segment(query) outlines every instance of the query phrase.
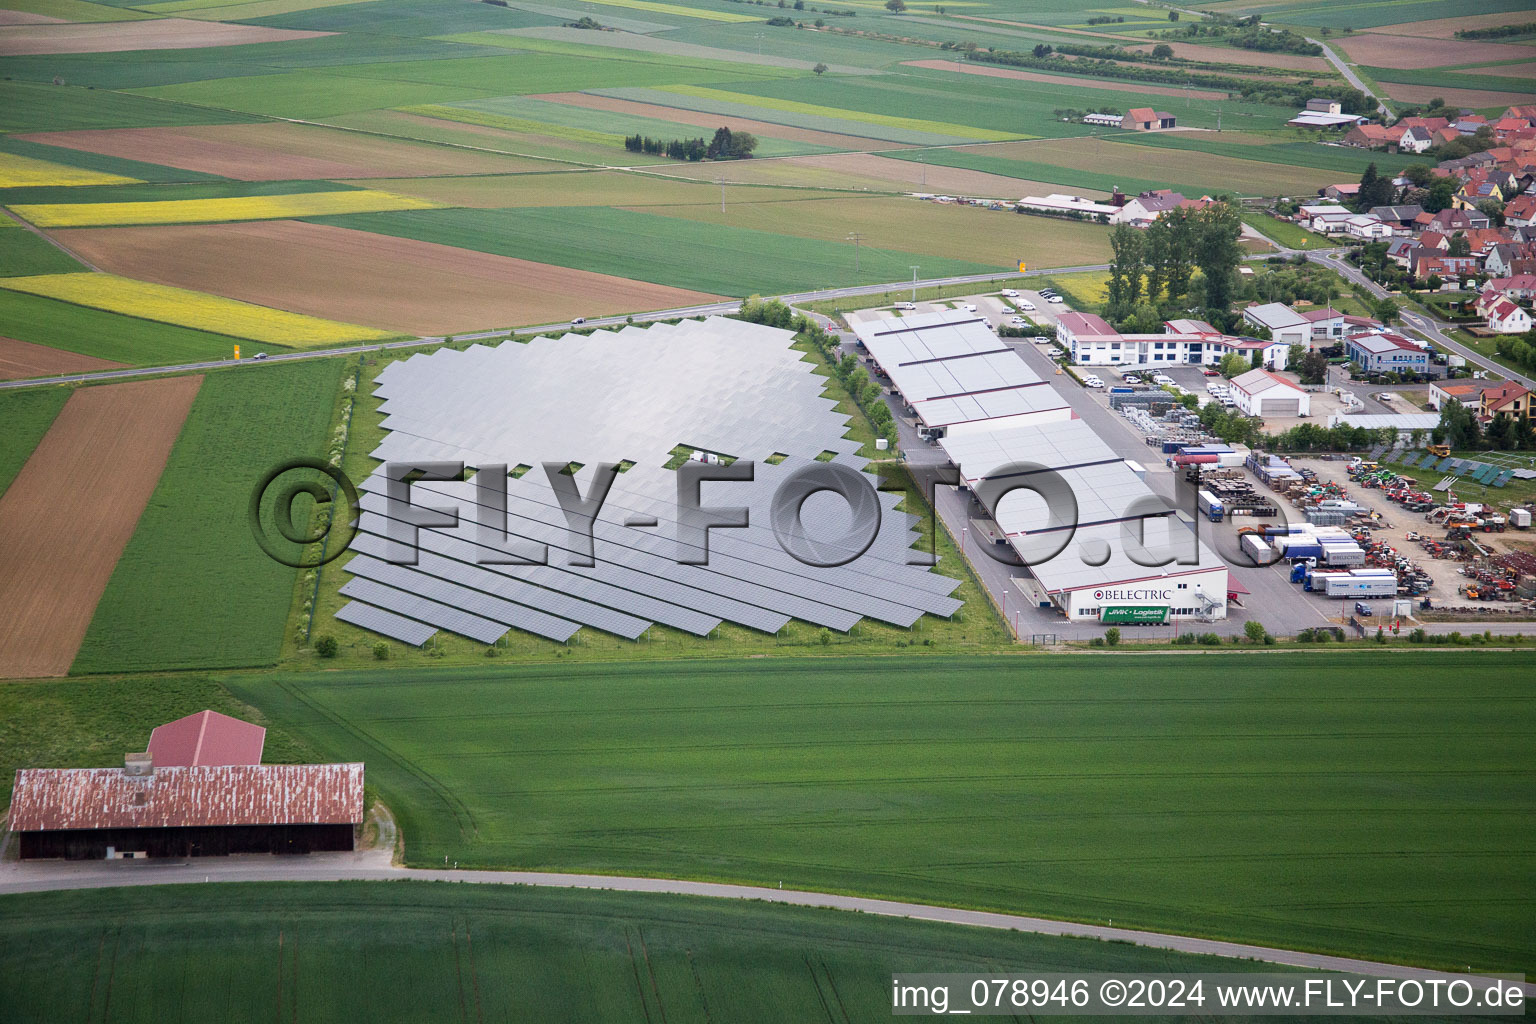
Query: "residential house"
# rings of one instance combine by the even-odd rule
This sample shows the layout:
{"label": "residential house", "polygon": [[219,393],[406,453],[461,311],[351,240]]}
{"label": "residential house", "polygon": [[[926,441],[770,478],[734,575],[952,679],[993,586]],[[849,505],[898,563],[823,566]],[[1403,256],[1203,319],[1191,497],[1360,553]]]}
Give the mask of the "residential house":
{"label": "residential house", "polygon": [[1434,230],[1448,235],[1456,232],[1488,227],[1492,224],[1488,216],[1476,210],[1446,208],[1434,214],[1425,214],[1420,218],[1415,218],[1420,230]]}
{"label": "residential house", "polygon": [[1460,209],[1476,209],[1479,203],[1488,200],[1503,201],[1503,192],[1497,181],[1483,178],[1479,180],[1468,180],[1453,198],[1453,206]]}
{"label": "residential house", "polygon": [[1345,339],[1345,355],[1369,374],[1405,373],[1444,376],[1444,368],[1431,360],[1429,351],[1393,330],[1378,333],[1360,334]]}
{"label": "residential house", "polygon": [[1134,108],[1126,112],[1120,126],[1125,129],[1144,130],[1152,130],[1173,128],[1177,124],[1174,115],[1166,112],[1155,111],[1151,108]]}
{"label": "residential house", "polygon": [[1423,280],[1436,274],[1449,283],[1463,277],[1475,277],[1479,272],[1478,259],[1474,256],[1450,256],[1431,249],[1421,248],[1410,251],[1409,271],[1415,279]]}
{"label": "residential house", "polygon": [[1525,242],[1502,242],[1491,247],[1483,257],[1483,272],[1499,277],[1507,277],[1522,274],[1536,273],[1536,244]]}
{"label": "residential house", "polygon": [[1352,202],[1358,195],[1360,188],[1359,183],[1342,183],[1328,185],[1319,190],[1319,195],[1339,203]]}
{"label": "residential house", "polygon": [[1372,124],[1364,124],[1351,129],[1342,139],[1342,144],[1364,149],[1386,149],[1396,147],[1406,130],[1398,126],[1389,127]]}
{"label": "residential house", "polygon": [[1343,337],[1345,333],[1345,315],[1332,307],[1303,312],[1281,303],[1252,304],[1243,310],[1243,319],[1249,323],[1269,329],[1272,340],[1290,345],[1300,344],[1311,348],[1318,344],[1326,345]]}
{"label": "residential house", "polygon": [[1520,105],[1516,106],[1510,106],[1505,112],[1504,117],[1509,118],[1516,118],[1524,120],[1528,122],[1536,122],[1536,105]]}
{"label": "residential house", "polygon": [[1149,224],[1163,213],[1179,208],[1188,202],[1182,194],[1166,189],[1146,191],[1126,200],[1114,218],[1115,222],[1142,225]]}
{"label": "residential house", "polygon": [[1406,269],[1410,263],[1410,254],[1412,250],[1420,247],[1418,242],[1410,237],[1400,237],[1394,239],[1389,243],[1386,255],[1395,264]]}
{"label": "residential house", "polygon": [[1357,214],[1348,218],[1344,222],[1344,231],[1351,236],[1368,240],[1377,240],[1391,237],[1394,233],[1394,229],[1389,225],[1384,223],[1378,218],[1369,214]]}
{"label": "residential house", "polygon": [[1520,137],[1531,128],[1531,120],[1505,116],[1498,121],[1493,123],[1491,127],[1495,138],[1501,142],[1508,142]]}
{"label": "residential house", "polygon": [[1480,418],[1490,420],[1499,413],[1506,413],[1517,418],[1523,414],[1532,414],[1532,394],[1530,390],[1517,383],[1506,381],[1495,387],[1484,390],[1480,396],[1481,401]]}
{"label": "residential house", "polygon": [[1181,319],[1165,322],[1165,333],[1121,334],[1099,316],[1068,311],[1058,318],[1058,340],[1070,350],[1074,364],[1095,366],[1106,365],[1132,366],[1146,364],[1152,366],[1185,364],[1208,365],[1218,363],[1224,355],[1235,352],[1251,360],[1256,355],[1265,366],[1284,368],[1289,346],[1283,342],[1225,335],[1203,321]]}
{"label": "residential house", "polygon": [[1509,201],[1504,208],[1505,225],[1511,227],[1523,227],[1536,226],[1536,194],[1522,193]]}
{"label": "residential house", "polygon": [[1502,334],[1523,334],[1531,329],[1532,321],[1529,313],[1508,296],[1500,296],[1492,305],[1488,312],[1487,326],[1490,330]]}
{"label": "residential house", "polygon": [[1490,292],[1507,294],[1517,299],[1529,302],[1536,298],[1536,274],[1521,274],[1507,277],[1490,279],[1485,283],[1483,295],[1487,296]]}

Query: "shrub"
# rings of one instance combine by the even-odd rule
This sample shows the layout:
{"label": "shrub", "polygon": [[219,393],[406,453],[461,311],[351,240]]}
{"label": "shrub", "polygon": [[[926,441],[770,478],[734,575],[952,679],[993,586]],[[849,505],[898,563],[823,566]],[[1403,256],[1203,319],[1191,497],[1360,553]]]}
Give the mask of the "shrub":
{"label": "shrub", "polygon": [[1253,643],[1262,643],[1268,634],[1267,630],[1261,623],[1256,620],[1250,620],[1245,624],[1244,629],[1245,634],[1248,640]]}
{"label": "shrub", "polygon": [[1103,639],[1106,645],[1111,646],[1115,646],[1119,644],[1121,640],[1121,630],[1117,627],[1112,627],[1106,631]]}
{"label": "shrub", "polygon": [[824,646],[830,645],[832,641],[832,635],[830,630],[826,628],[822,628],[818,634],[818,642]]}
{"label": "shrub", "polygon": [[1176,636],[1172,642],[1176,645],[1191,645],[1197,642],[1197,638],[1195,634],[1191,633],[1181,633]]}
{"label": "shrub", "polygon": [[333,658],[337,656],[339,649],[339,642],[333,634],[323,634],[315,640],[315,651],[321,658]]}
{"label": "shrub", "polygon": [[387,643],[380,641],[375,644],[372,649],[373,656],[376,660],[383,661],[388,660],[390,656],[390,651]]}
{"label": "shrub", "polygon": [[1089,646],[1094,647],[1102,647],[1106,646],[1106,638],[1097,636],[1090,639]]}
{"label": "shrub", "polygon": [[1427,635],[1424,627],[1419,627],[1412,630],[1409,634],[1407,638],[1411,643],[1424,643]]}
{"label": "shrub", "polygon": [[1219,646],[1223,643],[1220,636],[1213,632],[1208,632],[1200,635],[1198,640],[1199,644],[1206,646]]}

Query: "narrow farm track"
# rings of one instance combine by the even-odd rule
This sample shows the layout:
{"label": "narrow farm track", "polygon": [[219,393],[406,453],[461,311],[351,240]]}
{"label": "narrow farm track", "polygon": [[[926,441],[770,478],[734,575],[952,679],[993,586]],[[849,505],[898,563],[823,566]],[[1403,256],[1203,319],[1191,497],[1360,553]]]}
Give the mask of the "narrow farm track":
{"label": "narrow farm track", "polygon": [[[386,881],[412,880],[602,890],[743,900],[839,910],[947,924],[1128,943],[1150,948],[1279,964],[1294,967],[1377,977],[1424,980],[1456,976],[1418,967],[1164,933],[876,899],[819,892],[657,878],[511,871],[410,869],[389,865],[385,851],[357,854],[318,854],[303,858],[235,857],[166,863],[151,861],[9,863],[0,868],[0,896],[16,893],[167,884],[261,882]],[[1524,982],[1526,996],[1536,996],[1536,983]]]}

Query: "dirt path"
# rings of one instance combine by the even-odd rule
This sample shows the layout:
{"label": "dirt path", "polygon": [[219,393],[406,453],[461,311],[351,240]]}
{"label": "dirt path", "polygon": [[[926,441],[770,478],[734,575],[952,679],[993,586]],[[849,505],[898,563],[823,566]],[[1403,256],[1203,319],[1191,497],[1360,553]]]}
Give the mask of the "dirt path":
{"label": "dirt path", "polygon": [[66,675],[113,570],[155,486],[203,377],[185,376],[85,388],[73,394],[0,501],[0,631],[0,677],[23,678]]}

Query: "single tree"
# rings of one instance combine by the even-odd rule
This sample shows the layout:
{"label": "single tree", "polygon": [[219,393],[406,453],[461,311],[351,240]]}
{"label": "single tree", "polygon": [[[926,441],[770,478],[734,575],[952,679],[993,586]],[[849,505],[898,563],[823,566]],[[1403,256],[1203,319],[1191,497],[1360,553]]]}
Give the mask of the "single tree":
{"label": "single tree", "polygon": [[903,13],[907,8],[904,0],[886,0],[884,7],[893,13]]}
{"label": "single tree", "polygon": [[[817,63],[813,69],[813,73],[818,76],[825,74],[829,69],[827,65],[823,63]],[[822,24],[818,18],[818,25]]]}
{"label": "single tree", "polygon": [[1156,59],[1164,59],[1171,58],[1174,52],[1171,46],[1165,43],[1159,43],[1154,48],[1151,55]]}

